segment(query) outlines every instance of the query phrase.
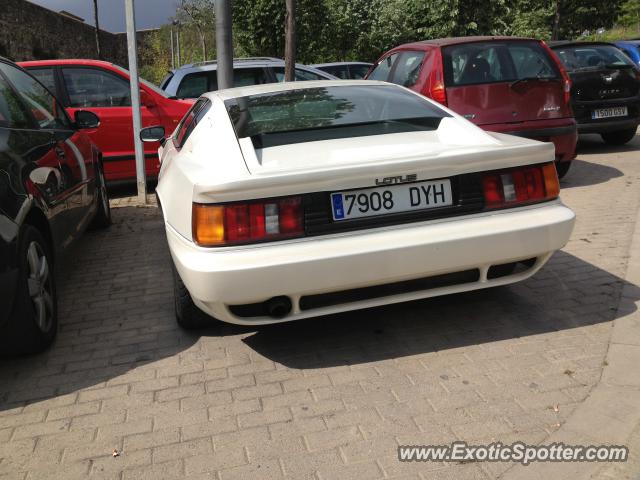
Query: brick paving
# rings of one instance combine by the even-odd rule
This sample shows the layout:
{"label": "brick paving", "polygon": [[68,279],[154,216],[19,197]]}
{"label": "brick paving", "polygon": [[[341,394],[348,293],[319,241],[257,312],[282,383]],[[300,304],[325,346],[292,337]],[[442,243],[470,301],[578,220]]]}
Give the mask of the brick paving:
{"label": "brick paving", "polygon": [[[0,479],[127,479],[340,478],[489,479],[498,477],[510,465],[485,463],[443,464],[410,464],[397,462],[397,444],[443,444],[455,440],[541,443],[557,429],[600,379],[628,259],[630,239],[639,205],[640,167],[637,152],[640,136],[631,146],[615,149],[588,138],[564,185],[563,198],[579,215],[571,242],[535,278],[513,286],[256,329],[219,325],[194,333],[180,331],[174,320],[169,256],[160,215],[154,207],[136,207],[130,199],[113,200],[114,225],[106,232],[89,232],[72,252],[59,276],[60,336],[51,350],[39,356],[0,361]],[[614,478],[616,469],[604,470]]]}

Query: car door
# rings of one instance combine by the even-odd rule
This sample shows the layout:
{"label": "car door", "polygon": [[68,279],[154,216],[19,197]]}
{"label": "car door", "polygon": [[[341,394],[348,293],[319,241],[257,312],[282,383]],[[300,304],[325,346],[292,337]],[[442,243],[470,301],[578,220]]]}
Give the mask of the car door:
{"label": "car door", "polygon": [[[75,129],[65,110],[51,93],[33,77],[22,70],[7,64],[2,64],[0,68],[13,86],[40,131],[49,135],[51,151],[47,155],[50,168],[54,168],[53,154],[59,170],[58,187],[59,192],[57,203],[64,203],[66,230],[65,238],[62,242],[63,249],[84,229],[90,218],[91,208],[95,192],[95,174],[93,166],[93,149],[89,140]],[[41,170],[39,174],[30,173],[30,179],[35,186],[51,181],[51,177]]]}
{"label": "car door", "polygon": [[[85,131],[103,153],[105,175],[108,180],[130,179],[135,177],[135,156],[133,138],[132,112],[129,80],[115,73],[98,67],[76,66],[63,66],[60,70],[68,101],[67,110],[72,117],[78,109],[94,112],[100,119],[100,127]],[[142,126],[162,124],[158,110],[142,105],[141,110]],[[145,147],[146,171],[153,174],[158,171],[157,154],[153,145],[146,144]]]}
{"label": "car door", "polygon": [[[24,73],[10,65],[0,62],[0,209],[7,219],[2,230],[6,235],[12,232],[11,225],[19,229],[29,208],[25,208],[32,198],[41,205],[43,212],[48,218],[54,248],[58,251],[71,235],[73,230],[68,213],[67,202],[67,191],[61,164],[55,150],[56,140],[53,132],[39,128],[38,122],[32,112],[31,102],[27,103],[15,88],[11,78],[20,86],[22,82],[20,77],[16,73]],[[17,230],[13,229],[13,238],[17,234]]]}

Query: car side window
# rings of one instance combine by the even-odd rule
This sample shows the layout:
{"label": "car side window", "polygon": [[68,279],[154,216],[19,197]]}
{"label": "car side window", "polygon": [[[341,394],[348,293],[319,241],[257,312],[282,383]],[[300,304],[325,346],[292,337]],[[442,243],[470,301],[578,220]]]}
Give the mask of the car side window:
{"label": "car side window", "polygon": [[28,69],[29,73],[42,83],[50,92],[54,94],[56,93],[55,78],[54,70],[51,68],[41,68],[37,69]]}
{"label": "car side window", "polygon": [[402,86],[409,87],[415,84],[418,78],[425,55],[425,52],[421,51],[412,51],[408,52],[404,52],[401,54],[394,72],[391,82]]}
{"label": "car side window", "polygon": [[370,67],[366,65],[351,65],[349,66],[350,74],[350,78],[355,79],[364,79],[364,78],[368,72]]}
{"label": "car side window", "polygon": [[240,68],[234,69],[233,75],[234,79],[234,87],[238,87],[256,85],[268,83],[264,70],[261,66],[260,68]]}
{"label": "car side window", "polygon": [[17,95],[3,78],[0,76],[0,128],[28,128],[32,126],[22,103]]}
{"label": "car side window", "polygon": [[181,148],[184,144],[196,126],[204,116],[211,106],[210,100],[206,98],[200,98],[187,113],[178,126],[173,137],[173,143],[176,148]]}
{"label": "car side window", "polygon": [[387,81],[393,66],[399,56],[398,52],[393,54],[388,56],[383,59],[377,64],[375,66],[368,78],[370,80],[378,80]]}
{"label": "car side window", "polygon": [[[322,80],[326,80],[325,78],[315,73],[297,68],[295,70],[295,81],[307,81]],[[273,67],[273,72],[276,78],[276,82],[283,82],[285,77],[285,67]]]}
{"label": "car side window", "polygon": [[63,108],[52,94],[40,83],[33,77],[21,70],[8,64],[0,64],[0,69],[6,76],[13,85],[38,124],[43,129],[57,129],[72,130],[71,123]]}
{"label": "car side window", "polygon": [[348,67],[347,65],[340,65],[338,66],[333,66],[323,67],[322,70],[341,79],[350,79]]}
{"label": "car side window", "polygon": [[130,85],[128,81],[113,74],[93,68],[65,68],[62,70],[64,81],[70,101],[70,107],[74,108],[93,107],[119,107],[131,105],[130,92]]}
{"label": "car side window", "polygon": [[[204,93],[208,91],[208,87],[211,72],[200,72],[198,73],[193,73],[185,75],[179,85],[176,95],[179,98],[197,98]],[[215,71],[212,73],[215,75]]]}

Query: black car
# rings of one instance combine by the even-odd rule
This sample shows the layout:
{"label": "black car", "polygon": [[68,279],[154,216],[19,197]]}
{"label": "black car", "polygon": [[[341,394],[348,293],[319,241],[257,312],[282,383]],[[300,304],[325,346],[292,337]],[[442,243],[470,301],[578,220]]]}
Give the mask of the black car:
{"label": "black car", "polygon": [[98,127],[100,121],[95,114],[85,111],[77,111],[73,122],[53,95],[31,75],[10,61],[0,58],[0,354],[15,354],[36,352],[44,349],[53,341],[57,330],[57,308],[54,264],[60,260],[60,256],[91,223],[99,227],[109,226],[111,217],[101,162],[101,154],[81,129]]}
{"label": "black car", "polygon": [[551,47],[567,70],[572,81],[571,101],[579,133],[599,133],[606,143],[617,145],[625,144],[634,138],[638,124],[640,124],[640,71],[628,57],[614,45],[606,42],[551,42]]}

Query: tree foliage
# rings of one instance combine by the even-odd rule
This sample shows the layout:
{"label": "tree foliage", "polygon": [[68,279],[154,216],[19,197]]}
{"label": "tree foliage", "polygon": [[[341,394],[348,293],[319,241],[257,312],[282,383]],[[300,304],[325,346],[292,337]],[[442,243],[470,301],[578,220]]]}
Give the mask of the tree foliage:
{"label": "tree foliage", "polygon": [[[586,31],[612,27],[619,17],[622,25],[637,25],[640,12],[640,0],[297,0],[297,61],[301,63],[314,63],[351,60],[375,61],[381,53],[401,43],[441,37],[476,35],[511,35],[550,39],[555,30],[559,38],[576,38]],[[270,56],[280,58],[284,57],[285,19],[285,0],[233,0],[233,13],[234,56]],[[182,63],[215,58],[215,33],[214,0],[177,0],[178,8],[176,19],[180,21]],[[162,28],[152,43],[156,60],[149,68],[154,71],[152,80],[157,80],[160,70],[171,64],[169,50],[169,26]]]}

